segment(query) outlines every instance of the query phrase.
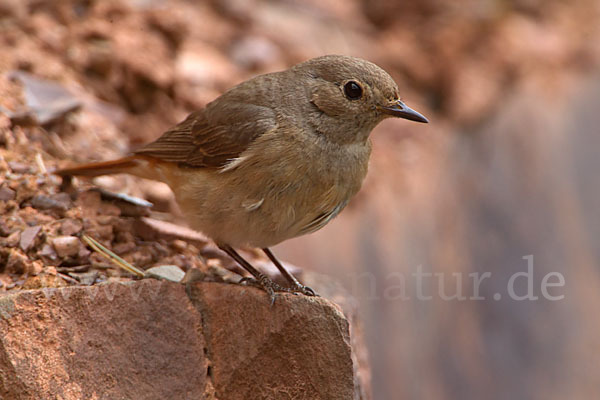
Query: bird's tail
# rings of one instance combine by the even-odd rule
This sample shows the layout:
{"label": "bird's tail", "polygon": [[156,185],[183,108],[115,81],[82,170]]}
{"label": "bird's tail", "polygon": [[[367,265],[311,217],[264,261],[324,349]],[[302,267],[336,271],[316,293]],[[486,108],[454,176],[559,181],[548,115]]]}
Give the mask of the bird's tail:
{"label": "bird's tail", "polygon": [[139,171],[145,161],[137,156],[132,155],[118,159],[109,161],[89,163],[62,169],[55,171],[54,173],[60,176],[85,176],[92,177],[111,174],[126,173],[140,176]]}

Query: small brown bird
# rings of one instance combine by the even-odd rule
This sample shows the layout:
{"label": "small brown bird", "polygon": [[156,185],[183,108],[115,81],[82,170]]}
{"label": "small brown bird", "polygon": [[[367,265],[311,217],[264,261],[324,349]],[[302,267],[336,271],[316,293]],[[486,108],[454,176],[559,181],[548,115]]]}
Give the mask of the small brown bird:
{"label": "small brown bird", "polygon": [[[369,134],[378,123],[389,117],[397,117],[419,122],[428,122],[424,116],[406,106],[400,99],[397,85],[383,69],[365,60],[346,56],[330,55],[309,60],[284,71],[257,76],[234,87],[166,132],[156,140],[126,157],[112,161],[87,164],[57,171],[59,175],[96,176],[106,174],[125,173],[164,182],[170,186],[182,211],[193,228],[203,232],[251,274],[274,301],[274,292],[287,291],[315,295],[313,290],[300,284],[279,262],[268,248],[290,238],[316,231],[333,219],[359,190],[366,174],[371,148]],[[292,286],[286,289],[273,282],[242,258],[233,248],[241,246],[260,247]]]}

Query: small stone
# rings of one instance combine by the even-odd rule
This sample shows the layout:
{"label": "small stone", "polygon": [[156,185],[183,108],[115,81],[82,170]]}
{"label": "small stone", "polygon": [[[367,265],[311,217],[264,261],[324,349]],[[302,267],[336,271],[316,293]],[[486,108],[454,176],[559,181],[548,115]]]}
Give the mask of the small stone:
{"label": "small stone", "polygon": [[35,195],[31,200],[31,204],[34,208],[43,210],[52,209],[61,209],[66,210],[65,206],[59,203],[54,199],[48,196],[44,195]]}
{"label": "small stone", "polygon": [[39,189],[31,179],[27,179],[25,180],[18,180],[19,184],[16,190],[16,200],[19,204],[34,197]]}
{"label": "small stone", "polygon": [[54,200],[59,204],[61,208],[67,209],[71,207],[71,198],[69,194],[65,192],[61,192],[54,194],[50,197]]}
{"label": "small stone", "polygon": [[115,244],[112,249],[116,254],[121,255],[128,253],[136,249],[136,244],[132,241],[129,242],[124,242]]}
{"label": "small stone", "polygon": [[50,244],[46,243],[42,246],[42,249],[37,253],[40,257],[44,258],[48,258],[49,260],[53,261],[57,259],[57,255],[55,250],[54,249]]}
{"label": "small stone", "polygon": [[12,233],[4,240],[4,242],[5,246],[10,247],[15,247],[19,244],[21,235],[21,231],[16,231]]}
{"label": "small stone", "polygon": [[98,210],[101,204],[100,192],[89,190],[79,194],[77,200],[77,205],[79,205],[83,211],[83,216],[94,216],[98,214]]}
{"label": "small stone", "polygon": [[56,252],[59,257],[64,258],[74,256],[78,254],[80,245],[80,242],[78,238],[73,236],[60,236],[52,239],[52,243]]}
{"label": "small stone", "polygon": [[16,192],[8,187],[4,186],[3,186],[1,187],[0,188],[0,201],[5,201],[14,200],[16,196]]}
{"label": "small stone", "polygon": [[12,172],[20,174],[29,173],[31,169],[29,165],[20,162],[14,161],[9,161],[8,164]]}
{"label": "small stone", "polygon": [[41,226],[37,225],[39,226],[34,226],[25,228],[21,233],[19,246],[23,251],[27,251],[34,245],[35,239],[37,235],[41,229]]}
{"label": "small stone", "polygon": [[154,240],[158,237],[162,237],[176,239],[181,239],[195,243],[200,243],[204,244],[210,241],[208,238],[199,232],[186,227],[177,225],[169,222],[146,217],[143,217],[136,221],[135,225],[136,233],[146,240]]}
{"label": "small stone", "polygon": [[113,237],[113,225],[97,225],[85,230],[85,233],[89,236],[93,237],[95,240],[104,241],[112,241]]}
{"label": "small stone", "polygon": [[176,282],[181,282],[185,275],[185,273],[182,269],[177,266],[173,265],[163,265],[161,266],[153,267],[147,270],[146,271],[146,276],[151,277],[157,279],[162,279],[171,281]]}
{"label": "small stone", "polygon": [[32,262],[32,263],[29,271],[27,271],[30,275],[35,276],[39,275],[43,270],[43,264],[40,260],[36,260]]}
{"label": "small stone", "polygon": [[80,262],[87,262],[87,260],[91,253],[90,249],[89,251],[85,246],[80,246],[80,248],[77,256]]}
{"label": "small stone", "polygon": [[68,273],[69,276],[75,279],[80,283],[87,286],[92,285],[95,281],[98,275],[98,271],[89,271],[87,272],[72,272]]}
{"label": "small stone", "polygon": [[6,272],[16,274],[21,274],[28,270],[31,263],[28,258],[24,253],[17,249],[12,249],[9,255],[6,265]]}
{"label": "small stone", "polygon": [[5,237],[9,236],[12,232],[12,230],[7,223],[8,222],[4,219],[0,219],[0,236]]}
{"label": "small stone", "polygon": [[176,250],[180,251],[184,251],[187,247],[187,242],[184,241],[179,239],[176,239],[171,242],[171,246]]}
{"label": "small stone", "polygon": [[66,193],[63,192],[48,196],[41,194],[35,195],[31,200],[31,205],[35,208],[44,210],[49,209],[66,210],[70,207],[71,203],[69,195]]}
{"label": "small stone", "polygon": [[83,226],[83,224],[81,220],[74,219],[70,218],[68,218],[61,222],[60,231],[62,235],[64,235],[68,236],[73,235],[78,233],[82,230]]}

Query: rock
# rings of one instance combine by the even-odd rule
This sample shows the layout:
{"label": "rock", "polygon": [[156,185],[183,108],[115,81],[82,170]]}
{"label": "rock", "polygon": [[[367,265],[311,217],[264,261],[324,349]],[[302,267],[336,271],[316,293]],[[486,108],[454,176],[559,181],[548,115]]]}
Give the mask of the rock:
{"label": "rock", "polygon": [[146,217],[143,217],[135,221],[135,230],[138,235],[144,239],[150,241],[158,238],[177,239],[182,239],[190,242],[204,244],[210,240],[199,232],[183,226],[178,225],[168,222]]}
{"label": "rock", "polygon": [[128,253],[136,249],[136,243],[132,241],[126,241],[128,242],[123,242],[115,244],[112,248],[112,251],[119,255],[124,255],[122,254]]}
{"label": "rock", "polygon": [[16,161],[9,161],[8,164],[12,172],[19,174],[29,173],[32,169],[32,167],[28,164]]}
{"label": "rock", "polygon": [[44,265],[40,260],[36,260],[31,263],[31,266],[29,271],[28,271],[30,275],[35,276],[39,275],[39,274],[43,271]]}
{"label": "rock", "polygon": [[191,286],[190,296],[193,303],[202,316],[204,325],[208,327],[205,334],[211,366],[210,374],[218,400],[302,398],[335,400],[361,398],[355,395],[353,366],[348,323],[339,307],[323,298],[279,294],[272,308],[264,291],[256,288],[215,283],[200,283]]}
{"label": "rock", "polygon": [[36,235],[41,231],[41,226],[37,225],[37,226],[28,227],[23,230],[20,237],[19,247],[24,251],[29,250],[33,245],[35,241]]}
{"label": "rock", "polygon": [[37,252],[37,255],[43,259],[47,261],[53,261],[57,259],[57,255],[55,250],[53,246],[47,243],[45,243],[42,247],[42,249]]}
{"label": "rock", "polygon": [[[78,109],[81,105],[80,101],[60,84],[52,81],[45,80],[22,71],[13,71],[10,75],[12,79],[18,80],[23,84],[27,111],[31,113],[39,124],[45,125],[63,117],[68,113]],[[13,171],[17,172],[12,166]]]}
{"label": "rock", "polygon": [[59,257],[64,258],[77,255],[79,253],[80,241],[77,237],[71,236],[60,236],[52,239],[52,243],[56,252]]}
{"label": "rock", "polygon": [[143,199],[134,197],[123,193],[116,193],[100,188],[101,198],[104,201],[108,201],[110,202],[119,209],[119,213],[115,215],[129,216],[136,217],[149,215],[149,208],[153,206],[151,203]]}
{"label": "rock", "polygon": [[3,244],[8,247],[15,247],[19,244],[21,235],[21,231],[16,231],[12,233],[5,239],[4,238]]}
{"label": "rock", "polygon": [[70,200],[68,194],[64,193],[60,195],[49,196],[43,195],[35,195],[31,200],[31,204],[34,208],[43,210],[50,209],[62,210],[64,211],[69,208]]}
{"label": "rock", "polygon": [[75,279],[81,283],[83,285],[92,285],[95,281],[98,276],[98,271],[92,270],[94,271],[82,272],[69,272],[68,275],[69,276]]}
{"label": "rock", "polygon": [[[156,399],[173,398],[208,399],[265,399],[302,398],[335,400],[340,399],[365,399],[356,385],[348,323],[339,307],[325,299],[285,294],[279,295],[274,306],[270,306],[265,293],[259,289],[237,285],[201,282],[189,285],[189,299],[184,285],[147,279],[135,282],[103,284],[85,287],[45,288],[0,296],[0,369],[3,373],[0,391],[5,398],[133,398]],[[40,279],[30,285],[43,283]]]}
{"label": "rock", "polygon": [[207,360],[204,353],[205,345],[201,334],[202,322],[199,314],[191,305],[182,286],[154,280],[145,280],[140,282],[121,284],[117,283],[85,287],[51,288],[22,292],[0,297],[0,324],[1,348],[0,369],[3,373],[0,388],[3,398],[59,398],[63,399],[106,398],[155,399],[178,398],[203,399],[207,381]]}
{"label": "rock", "polygon": [[83,228],[83,224],[81,220],[70,218],[66,218],[68,219],[63,220],[61,224],[60,229],[61,234],[69,236],[72,235],[79,233],[82,229]]}
{"label": "rock", "polygon": [[11,249],[6,262],[5,269],[6,272],[14,274],[19,274],[23,273],[29,269],[31,263],[26,254],[24,254],[21,250],[17,249]]}
{"label": "rock", "polygon": [[15,191],[6,186],[2,186],[1,188],[0,186],[0,201],[7,201],[15,199],[16,195]]}
{"label": "rock", "polygon": [[153,267],[145,271],[146,272],[146,276],[157,279],[162,279],[174,282],[181,282],[185,275],[185,273],[182,269],[175,265],[163,265],[161,266]]}

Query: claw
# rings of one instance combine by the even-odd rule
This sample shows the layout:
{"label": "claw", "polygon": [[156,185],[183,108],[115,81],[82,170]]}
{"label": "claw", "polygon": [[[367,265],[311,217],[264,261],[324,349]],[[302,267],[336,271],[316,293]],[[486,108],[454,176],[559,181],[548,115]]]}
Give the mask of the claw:
{"label": "claw", "polygon": [[308,296],[318,297],[319,295],[311,288],[298,283],[291,286],[293,287],[284,287],[276,283],[266,276],[264,274],[259,280],[252,277],[244,277],[237,283],[252,286],[262,289],[269,295],[271,305],[273,306],[277,292],[283,292],[295,295],[302,294]]}
{"label": "claw", "polygon": [[274,282],[271,279],[264,275],[262,275],[259,280],[252,277],[244,277],[237,283],[253,286],[263,290],[268,294],[270,301],[271,306],[275,303],[276,292],[287,292],[287,288],[285,288]]}
{"label": "claw", "polygon": [[307,286],[305,286],[299,283],[292,285],[292,287],[288,289],[288,291],[295,294],[297,293],[301,293],[304,295],[308,296],[319,297],[313,289]]}

